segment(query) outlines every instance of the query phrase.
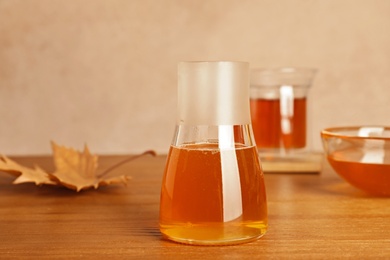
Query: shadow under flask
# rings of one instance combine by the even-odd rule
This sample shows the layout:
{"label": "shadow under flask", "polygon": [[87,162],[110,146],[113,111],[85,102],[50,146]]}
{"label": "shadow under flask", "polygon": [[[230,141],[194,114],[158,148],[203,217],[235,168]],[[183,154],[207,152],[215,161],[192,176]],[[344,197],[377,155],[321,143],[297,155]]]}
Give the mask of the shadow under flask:
{"label": "shadow under flask", "polygon": [[162,183],[160,207],[160,230],[165,238],[182,243],[200,245],[225,245],[242,243],[255,240],[265,234],[267,227],[267,209],[264,179],[253,135],[250,116],[249,93],[249,64],[244,62],[180,62],[178,68],[178,103],[177,120],[174,137],[168,155]]}

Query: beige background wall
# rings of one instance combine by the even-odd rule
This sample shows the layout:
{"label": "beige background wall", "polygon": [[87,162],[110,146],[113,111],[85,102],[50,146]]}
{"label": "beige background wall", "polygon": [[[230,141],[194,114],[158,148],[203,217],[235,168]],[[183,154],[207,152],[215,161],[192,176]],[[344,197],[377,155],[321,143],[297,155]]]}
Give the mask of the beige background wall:
{"label": "beige background wall", "polygon": [[0,0],[0,154],[41,154],[50,152],[49,140],[81,149],[86,142],[94,153],[133,153],[152,148],[161,153],[166,153],[174,131],[176,99],[176,63],[182,60],[236,60],[249,61],[253,67],[303,66],[319,68],[310,97],[312,103],[312,130],[315,149],[321,149],[319,130],[327,126],[362,124],[390,124],[390,0],[139,0]]}

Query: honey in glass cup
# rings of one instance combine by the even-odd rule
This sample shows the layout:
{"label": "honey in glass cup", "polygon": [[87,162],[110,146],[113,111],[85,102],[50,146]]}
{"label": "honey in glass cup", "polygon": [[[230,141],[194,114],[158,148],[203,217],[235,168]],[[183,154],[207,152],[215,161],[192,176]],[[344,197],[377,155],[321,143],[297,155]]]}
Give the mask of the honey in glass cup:
{"label": "honey in glass cup", "polygon": [[308,92],[316,71],[315,69],[293,68],[279,68],[277,69],[257,69],[251,71],[250,96],[250,103],[252,126],[257,147],[261,156],[268,158],[284,158],[293,157],[306,152],[310,151],[309,112]]}

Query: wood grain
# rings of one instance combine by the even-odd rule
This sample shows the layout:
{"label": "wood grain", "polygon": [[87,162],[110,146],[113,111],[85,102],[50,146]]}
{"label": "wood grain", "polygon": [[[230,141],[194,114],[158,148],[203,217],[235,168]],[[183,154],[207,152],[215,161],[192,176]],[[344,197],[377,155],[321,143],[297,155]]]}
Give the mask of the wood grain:
{"label": "wood grain", "polygon": [[[107,257],[118,259],[212,259],[333,259],[337,258],[380,259],[390,258],[390,199],[369,196],[355,189],[341,179],[325,164],[320,174],[266,174],[266,181],[269,215],[269,231],[263,238],[255,242],[234,246],[210,247],[190,246],[173,243],[162,239],[158,229],[158,218],[160,186],[165,162],[165,156],[146,157],[125,165],[117,170],[131,175],[132,179],[127,186],[110,186],[78,193],[61,188],[43,186],[39,187],[30,184],[12,185],[13,177],[0,172],[0,258],[5,259],[26,257],[44,259],[100,258]],[[26,165],[37,164],[48,170],[54,169],[50,157],[19,157],[14,159]],[[100,167],[107,167],[122,159],[122,156],[101,156]]]}

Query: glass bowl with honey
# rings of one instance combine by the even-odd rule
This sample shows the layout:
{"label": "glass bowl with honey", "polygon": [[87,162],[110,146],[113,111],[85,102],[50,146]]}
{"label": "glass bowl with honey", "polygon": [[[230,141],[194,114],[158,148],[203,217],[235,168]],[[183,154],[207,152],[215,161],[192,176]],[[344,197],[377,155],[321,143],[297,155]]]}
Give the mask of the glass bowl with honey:
{"label": "glass bowl with honey", "polygon": [[352,185],[370,194],[386,196],[390,196],[390,127],[382,126],[353,126],[349,127],[336,127],[324,129],[321,133],[322,140],[325,153],[330,164],[336,173]]}

